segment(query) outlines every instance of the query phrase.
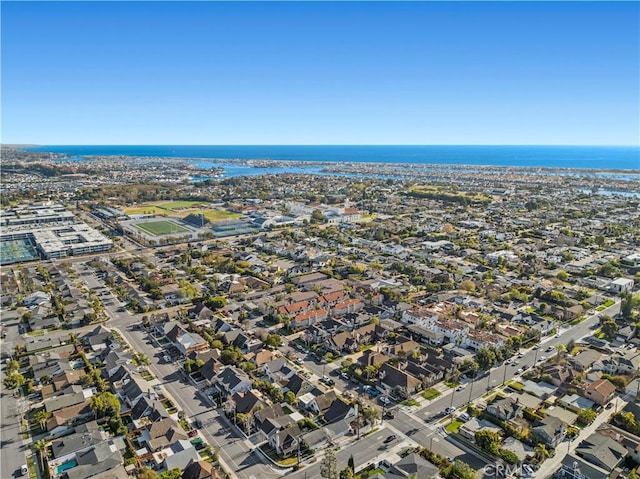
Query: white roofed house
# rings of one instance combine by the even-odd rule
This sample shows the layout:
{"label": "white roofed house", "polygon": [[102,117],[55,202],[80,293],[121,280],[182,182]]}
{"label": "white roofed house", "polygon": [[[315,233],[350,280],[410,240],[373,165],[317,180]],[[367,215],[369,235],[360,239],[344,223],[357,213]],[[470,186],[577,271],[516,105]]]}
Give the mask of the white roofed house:
{"label": "white roofed house", "polygon": [[401,319],[401,322],[407,324],[414,324],[423,327],[432,329],[433,328],[438,317],[433,310],[426,308],[414,308],[403,312]]}
{"label": "white roofed house", "polygon": [[453,343],[457,342],[462,344],[469,332],[469,327],[465,322],[454,320],[437,320],[432,328],[437,332],[442,333],[449,342]]}
{"label": "white roofed house", "polygon": [[617,278],[611,282],[609,286],[610,291],[616,294],[621,294],[627,292],[632,292],[634,285],[634,280],[627,278]]}
{"label": "white roofed house", "polygon": [[504,338],[499,335],[490,333],[486,331],[476,330],[468,333],[461,343],[466,347],[478,351],[479,349],[492,347],[500,348],[504,346]]}

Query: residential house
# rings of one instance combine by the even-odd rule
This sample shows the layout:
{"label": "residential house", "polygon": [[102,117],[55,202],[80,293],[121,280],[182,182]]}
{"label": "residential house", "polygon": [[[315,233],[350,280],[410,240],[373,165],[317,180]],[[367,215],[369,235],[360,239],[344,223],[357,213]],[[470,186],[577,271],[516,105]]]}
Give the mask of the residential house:
{"label": "residential house", "polygon": [[232,397],[235,405],[235,409],[236,413],[247,414],[252,414],[261,408],[265,407],[267,404],[263,399],[260,392],[253,390],[236,392]]}
{"label": "residential house", "polygon": [[523,409],[517,397],[509,396],[508,397],[497,399],[486,407],[487,412],[504,421],[509,420],[521,415]]}
{"label": "residential house", "polygon": [[433,328],[438,317],[438,316],[433,309],[421,307],[422,308],[415,308],[402,312],[401,323],[412,325],[417,325],[427,329]]}
{"label": "residential house", "polygon": [[604,479],[610,477],[616,467],[622,463],[628,452],[625,447],[610,437],[600,434],[596,432],[581,442],[576,449],[574,454],[568,454],[562,462],[562,471],[565,477],[573,479]]}
{"label": "residential house", "polygon": [[122,451],[124,450],[124,441],[121,439],[116,441],[104,441],[86,450],[79,452],[75,455],[76,466],[67,470],[65,474],[67,479],[127,479],[129,477],[124,468]]}
{"label": "residential house", "polygon": [[359,298],[353,298],[337,303],[331,310],[331,314],[335,317],[339,317],[344,316],[348,314],[352,314],[362,310],[365,306],[363,301]]}
{"label": "residential house", "polygon": [[188,440],[188,437],[180,425],[172,418],[164,418],[150,424],[143,430],[138,438],[139,443],[146,446],[149,452],[154,452],[163,449],[180,440]]}
{"label": "residential house", "polygon": [[53,436],[58,436],[72,429],[72,427],[85,421],[94,416],[93,411],[90,406],[90,399],[85,399],[83,402],[53,411],[53,412],[46,424],[46,430]]}
{"label": "residential house", "polygon": [[179,324],[175,324],[166,335],[167,339],[180,351],[183,357],[195,352],[202,352],[209,349],[209,344],[198,333],[188,332],[182,328]]}
{"label": "residential house", "polygon": [[219,479],[219,476],[214,466],[210,463],[201,459],[196,461],[190,461],[184,469],[181,476],[181,479]]}
{"label": "residential house", "polygon": [[253,381],[245,372],[233,366],[226,366],[217,376],[215,384],[220,391],[227,395],[233,395],[239,392],[251,390]]}
{"label": "residential house", "polygon": [[555,448],[563,441],[566,436],[566,426],[563,421],[556,417],[552,416],[547,416],[536,424],[532,429],[532,433],[549,447]]}
{"label": "residential house", "polygon": [[438,319],[433,326],[434,331],[443,334],[446,340],[452,343],[462,343],[469,332],[469,326],[464,322],[456,320],[446,320]]}
{"label": "residential house", "polygon": [[616,389],[615,385],[606,379],[598,379],[587,386],[584,390],[584,396],[587,398],[592,400],[599,405],[602,406],[609,402],[612,399]]}
{"label": "residential house", "polygon": [[[423,479],[439,478],[439,471],[438,467],[429,462],[416,453],[411,453],[406,456],[394,464],[390,470],[390,474],[397,474],[401,477],[413,477]],[[388,475],[384,477],[389,477]]]}
{"label": "residential house", "polygon": [[400,397],[405,398],[405,399],[410,397],[422,387],[422,382],[410,374],[406,373],[406,372],[394,367],[387,363],[385,363],[380,367],[379,374],[379,384],[385,388],[392,391]]}
{"label": "residential house", "polygon": [[501,348],[504,346],[504,338],[499,335],[490,333],[486,331],[477,330],[468,333],[462,341],[462,345],[477,352],[479,349],[492,347]]}
{"label": "residential house", "polygon": [[122,382],[121,392],[119,394],[124,403],[130,407],[128,408],[133,408],[138,401],[144,396],[148,394],[148,392],[151,388],[146,380],[136,373],[133,372],[126,375]]}
{"label": "residential house", "polygon": [[580,372],[584,372],[589,371],[602,355],[598,352],[592,349],[584,349],[574,356],[569,358],[569,362],[576,370]]}
{"label": "residential house", "polygon": [[623,353],[616,353],[603,360],[603,368],[606,373],[613,375],[635,375],[640,369],[640,353],[634,350],[632,351],[626,351]]}
{"label": "residential house", "polygon": [[269,443],[276,451],[280,456],[287,457],[293,455],[298,449],[300,442],[302,433],[298,425],[295,424],[290,427],[285,428],[278,431],[269,438]]}
{"label": "residential house", "polygon": [[325,320],[328,318],[328,313],[326,309],[321,308],[317,309],[314,309],[300,313],[294,316],[291,321],[290,325],[292,329],[297,330],[308,327],[315,324]]}

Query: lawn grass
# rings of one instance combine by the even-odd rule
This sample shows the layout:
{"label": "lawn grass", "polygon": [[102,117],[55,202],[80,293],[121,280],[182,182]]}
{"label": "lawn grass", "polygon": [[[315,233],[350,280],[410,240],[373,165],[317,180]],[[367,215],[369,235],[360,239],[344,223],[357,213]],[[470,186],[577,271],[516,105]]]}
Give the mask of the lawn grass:
{"label": "lawn grass", "polygon": [[451,388],[455,388],[459,386],[460,384],[460,382],[454,381],[445,381],[445,385],[446,385]]}
{"label": "lawn grass", "polygon": [[439,391],[434,388],[431,388],[426,390],[421,393],[422,397],[428,400],[431,400],[436,398],[440,396],[441,394]]}
{"label": "lawn grass", "polygon": [[602,329],[597,329],[592,335],[598,339],[605,339],[605,333],[600,330]]}
{"label": "lawn grass", "polygon": [[228,220],[240,218],[242,215],[225,210],[207,209],[202,212],[207,220],[212,222]]}
{"label": "lawn grass", "polygon": [[445,425],[445,431],[451,434],[452,433],[458,433],[460,428],[463,423],[464,425],[463,421],[456,419],[452,420],[446,427]]}
{"label": "lawn grass", "polygon": [[380,428],[376,427],[372,429],[361,435],[364,437],[365,437],[378,431],[379,429]]}
{"label": "lawn grass", "polygon": [[164,216],[168,215],[169,211],[152,204],[147,205],[141,205],[133,207],[125,208],[123,210],[124,213],[128,215],[132,215],[149,214],[160,215]]}
{"label": "lawn grass", "polygon": [[411,398],[403,401],[399,404],[406,406],[410,406],[415,407],[420,406],[420,403],[414,399]]}
{"label": "lawn grass", "polygon": [[156,203],[156,206],[163,209],[172,210],[192,208],[201,205],[203,206],[208,204],[206,202],[198,201],[173,201],[169,202],[164,202]]}
{"label": "lawn grass", "polygon": [[134,227],[148,234],[155,236],[184,233],[190,233],[190,230],[172,221],[162,220],[155,221],[133,224]]}

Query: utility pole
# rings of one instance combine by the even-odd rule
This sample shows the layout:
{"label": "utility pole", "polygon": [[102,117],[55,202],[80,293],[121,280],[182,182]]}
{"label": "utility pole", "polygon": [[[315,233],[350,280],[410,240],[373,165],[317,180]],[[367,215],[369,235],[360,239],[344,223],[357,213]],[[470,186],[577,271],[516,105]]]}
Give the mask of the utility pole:
{"label": "utility pole", "polygon": [[470,390],[468,404],[471,404],[472,399],[472,395],[473,385],[475,381],[475,373],[471,380],[470,386]]}
{"label": "utility pole", "polygon": [[504,366],[504,370],[503,381],[502,385],[504,385],[506,382],[506,378],[508,365],[506,361],[505,360]]}

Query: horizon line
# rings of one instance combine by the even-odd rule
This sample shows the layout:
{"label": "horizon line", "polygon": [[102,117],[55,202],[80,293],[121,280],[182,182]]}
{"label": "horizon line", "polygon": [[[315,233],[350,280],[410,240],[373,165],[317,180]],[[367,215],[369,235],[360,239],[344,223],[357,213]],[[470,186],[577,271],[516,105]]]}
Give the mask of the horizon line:
{"label": "horizon line", "polygon": [[45,144],[20,142],[22,143],[9,143],[1,142],[0,146],[11,147],[45,147],[49,146],[53,147],[76,146],[160,146],[167,147],[174,146],[178,147],[191,146],[224,147],[245,147],[249,146],[264,147],[270,146],[291,147],[297,146],[330,147],[336,146],[339,147],[385,146],[396,147],[432,146],[437,147],[443,146],[468,147],[497,147],[508,146],[531,147],[629,147],[640,148],[640,144],[589,144],[567,143],[530,144],[526,143],[468,143],[460,144],[452,143],[448,144],[444,143],[433,143],[429,144],[421,143],[355,143],[351,144],[345,143],[326,144],[304,143],[241,143],[231,144],[213,143],[209,144],[201,143],[58,143],[47,143]]}

